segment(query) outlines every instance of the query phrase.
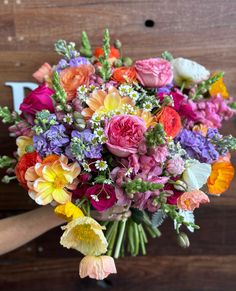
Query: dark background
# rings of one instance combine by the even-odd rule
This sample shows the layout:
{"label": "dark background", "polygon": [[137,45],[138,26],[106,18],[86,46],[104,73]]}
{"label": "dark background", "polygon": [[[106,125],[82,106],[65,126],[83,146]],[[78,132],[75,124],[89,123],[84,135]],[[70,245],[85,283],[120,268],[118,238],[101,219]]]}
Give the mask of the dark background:
{"label": "dark background", "polygon": [[[165,50],[171,51],[175,57],[180,56],[194,59],[212,70],[220,69],[226,72],[225,80],[232,96],[236,94],[236,0],[198,0],[132,1],[73,0],[69,1],[61,0],[52,1],[46,0],[2,0],[0,6],[0,105],[12,106],[11,90],[3,85],[7,81],[33,81],[31,74],[45,61],[53,64],[58,58],[53,51],[53,44],[58,38],[79,42],[81,30],[86,30],[91,40],[93,46],[101,45],[103,27],[109,27],[112,39],[118,38],[122,41],[124,54],[135,59],[157,56]],[[161,227],[163,235],[160,239],[149,241],[148,256],[132,258],[127,257],[117,261],[118,275],[109,277],[109,281],[115,290],[236,290],[236,184],[234,180],[228,192],[219,197],[212,197],[210,204],[196,211],[196,218],[202,229],[190,236],[192,246],[185,251],[177,246],[172,224],[168,222]],[[61,230],[57,229],[47,233],[23,247],[0,258],[0,291],[15,290],[48,291],[101,290],[94,280],[79,280],[78,272],[80,257],[76,252],[62,248],[59,244]],[[0,205],[1,217],[6,217],[32,209],[35,205],[18,185],[14,184],[0,186]],[[11,154],[14,148],[14,140],[8,137],[7,127],[0,125],[0,154]],[[235,120],[224,124],[223,133],[235,133]],[[149,19],[154,21],[154,27],[146,27],[144,22]],[[235,154],[232,161],[235,165]]]}

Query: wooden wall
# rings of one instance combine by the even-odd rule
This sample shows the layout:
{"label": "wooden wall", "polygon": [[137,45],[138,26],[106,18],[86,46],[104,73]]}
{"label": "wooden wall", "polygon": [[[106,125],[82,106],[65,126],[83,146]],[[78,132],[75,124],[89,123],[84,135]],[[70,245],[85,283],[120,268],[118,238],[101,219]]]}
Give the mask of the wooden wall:
{"label": "wooden wall", "polygon": [[[156,56],[165,50],[171,51],[174,55],[192,58],[213,70],[221,69],[226,72],[225,80],[232,95],[236,95],[236,0],[180,0],[176,1],[142,0],[119,1],[105,0],[54,0],[1,0],[0,8],[0,105],[12,106],[11,90],[3,85],[7,81],[33,81],[31,74],[45,61],[52,63],[58,59],[53,50],[53,43],[60,38],[78,42],[82,29],[87,31],[94,46],[101,44],[103,27],[109,27],[113,39],[118,38],[122,41],[125,54],[135,59]],[[108,279],[114,290],[236,290],[236,183],[234,182],[229,191],[220,198],[213,197],[210,204],[197,211],[197,223],[201,224],[201,229],[191,236],[191,248],[184,250],[177,247],[171,223],[166,223],[161,229],[164,235],[158,240],[150,241],[148,257],[127,258],[117,261],[119,274]],[[16,290],[47,291],[56,290],[101,290],[94,281],[88,280],[81,281],[78,276],[79,255],[75,252],[66,250],[59,246],[60,229],[55,229],[25,246],[0,258],[0,291]],[[0,202],[1,218],[31,209],[35,206],[24,191],[16,184],[0,186]],[[8,137],[7,128],[1,124],[0,137],[0,154],[10,154],[14,148],[14,140]],[[224,126],[223,133],[236,133],[234,120]],[[153,27],[146,27],[144,22],[150,18],[155,23]]]}

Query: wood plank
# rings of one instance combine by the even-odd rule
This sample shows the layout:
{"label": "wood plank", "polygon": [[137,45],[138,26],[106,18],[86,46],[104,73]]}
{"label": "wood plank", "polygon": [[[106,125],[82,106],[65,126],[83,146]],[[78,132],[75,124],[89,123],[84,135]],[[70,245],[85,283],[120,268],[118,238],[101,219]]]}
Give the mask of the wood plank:
{"label": "wood plank", "polygon": [[[145,290],[148,285],[148,290],[197,290],[235,290],[236,282],[236,256],[206,256],[197,257],[193,256],[183,257],[164,256],[162,257],[154,256],[121,259],[117,261],[118,274],[109,277],[108,281],[113,290]],[[0,264],[0,286],[1,290],[13,290],[17,291],[28,290],[29,286],[31,291],[43,291],[80,290],[102,290],[94,280],[80,280],[78,274],[79,258],[68,258],[66,259],[39,259],[26,262],[19,262],[12,264]]]}

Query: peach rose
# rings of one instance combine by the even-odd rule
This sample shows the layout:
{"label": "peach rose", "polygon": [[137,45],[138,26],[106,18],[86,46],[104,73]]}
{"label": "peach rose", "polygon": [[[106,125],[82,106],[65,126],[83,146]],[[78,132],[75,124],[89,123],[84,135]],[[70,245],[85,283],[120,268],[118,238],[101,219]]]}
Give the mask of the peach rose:
{"label": "peach rose", "polygon": [[107,141],[106,144],[109,151],[115,155],[119,157],[127,157],[131,154],[137,153],[140,143],[143,139],[144,134],[146,130],[146,126],[144,120],[139,117],[131,115],[120,115],[116,116],[113,116],[107,124],[105,128],[105,133],[107,137]]}
{"label": "peach rose", "polygon": [[117,273],[116,267],[113,258],[109,256],[98,256],[100,257],[92,256],[86,256],[81,260],[80,265],[80,270],[79,270],[81,279],[82,278],[86,278],[84,277],[88,276],[93,279],[100,280],[102,280],[106,278],[109,274],[113,273]]}
{"label": "peach rose", "polygon": [[91,75],[94,74],[95,70],[93,66],[89,64],[88,66],[84,64],[77,67],[70,67],[63,70],[60,75],[60,79],[62,87],[63,87],[67,94],[67,100],[70,101],[76,97],[76,92],[78,87],[82,85],[84,85],[88,86]]}
{"label": "peach rose", "polygon": [[45,63],[32,75],[38,82],[39,83],[44,83],[44,81],[50,77],[52,73],[52,69],[50,65],[51,64]]}
{"label": "peach rose", "polygon": [[138,80],[143,86],[151,88],[163,87],[171,83],[173,79],[173,73],[170,62],[167,61],[161,58],[149,58],[151,59],[140,60],[135,62],[135,67],[137,74],[137,78]]}
{"label": "peach rose", "polygon": [[207,203],[211,202],[210,201],[208,197],[205,193],[200,190],[191,190],[193,191],[185,192],[177,199],[177,204],[178,208],[187,211],[192,211],[196,208],[199,208],[200,204]]}

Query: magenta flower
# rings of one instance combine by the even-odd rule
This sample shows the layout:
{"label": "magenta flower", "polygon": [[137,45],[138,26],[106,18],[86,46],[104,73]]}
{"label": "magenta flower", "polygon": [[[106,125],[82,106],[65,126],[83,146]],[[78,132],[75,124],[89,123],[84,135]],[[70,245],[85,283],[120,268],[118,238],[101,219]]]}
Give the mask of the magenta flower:
{"label": "magenta flower", "polygon": [[99,211],[103,211],[111,207],[115,204],[117,200],[116,198],[115,189],[113,186],[105,184],[97,184],[93,186],[88,188],[85,193],[85,194],[89,199],[92,205],[95,209]]}

